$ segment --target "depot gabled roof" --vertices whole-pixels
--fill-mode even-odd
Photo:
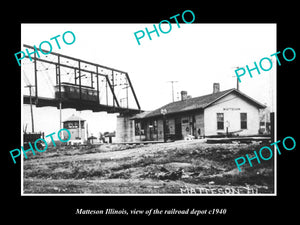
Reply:
[[[200,109],[204,109],[208,107],[217,101],[232,93],[234,93],[238,95],[246,101],[255,106],[258,108],[265,108],[266,106],[258,102],[257,101],[238,90],[233,88],[234,89],[230,89],[206,95],[178,101],[170,103],[150,112],[139,118],[140,119],[144,118],[148,118],[157,116],[161,116],[161,109],[165,109],[167,110],[167,114],[171,114],[184,112],[194,110]]]

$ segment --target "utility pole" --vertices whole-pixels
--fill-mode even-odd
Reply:
[[[274,112],[274,89],[273,89],[275,85],[274,82],[275,76],[276,78],[276,73],[275,68],[273,69],[269,72],[269,88],[270,108],[270,112]],[[275,60],[271,59],[273,65],[274,65],[274,61]]]
[[[81,111],[79,111],[79,128],[78,126],[79,130],[79,137],[81,141],[82,137],[81,132],[82,132],[81,127],[81,120],[80,115],[81,117]]]
[[[60,62],[60,56],[58,56],[57,61],[58,59],[58,64],[56,66],[56,84],[58,84],[59,88],[59,114],[60,122],[59,120],[60,128],[61,130],[62,128],[62,124],[63,126],[62,119],[62,102],[61,85],[61,79]],[[75,84],[76,82],[76,68],[74,71],[75,75],[74,74],[75,78]],[[64,134],[63,137],[64,139]]]
[[[232,77],[236,77],[237,81],[236,85],[236,89],[239,90],[239,82],[238,77],[234,76]],[[232,67],[235,69],[239,69],[241,67],[238,66],[236,67]]]
[[[29,88],[30,99],[30,103],[31,117],[32,129],[32,133],[34,133],[34,125],[33,112],[32,103],[32,99],[31,88],[35,86],[32,85],[26,85],[28,86],[24,86]]]
[[[126,98],[122,98],[125,99],[126,99],[127,109],[129,107],[128,96],[128,89],[129,87],[128,82],[125,87],[121,89],[126,89]]]
[[[174,102],[174,85],[173,84],[179,82],[177,81],[166,81],[169,82],[173,85],[172,86],[172,102]]]
[[[167,142],[166,131],[166,119],[165,115],[167,114],[167,110],[165,109],[161,109],[161,113],[163,117],[163,136],[164,142]]]

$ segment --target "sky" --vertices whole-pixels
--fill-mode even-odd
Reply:
[[[220,83],[220,91],[236,87],[235,66],[254,68],[254,61],[258,63],[262,57],[267,57],[276,52],[276,24],[202,24],[198,23],[186,24],[182,23],[178,29],[176,23],[172,24],[172,30],[166,34],[160,33],[159,38],[155,32],[151,34],[152,41],[146,36],[140,40],[141,46],[137,43],[134,33],[147,27],[151,32],[154,24],[158,27],[158,23],[147,24],[47,24],[21,24],[21,43],[38,46],[43,41],[49,41],[52,45],[52,51],[62,54],[99,64],[128,72],[142,110],[154,110],[172,101],[172,89],[170,81],[177,81],[174,85],[175,100],[179,100],[179,91],[184,90],[193,97],[212,93],[214,82]],[[254,70],[252,79],[249,75],[242,76],[239,87],[241,91],[258,101],[271,107],[273,92],[273,107],[276,96],[275,90],[276,76],[276,62],[271,70],[267,72],[262,71],[259,76]],[[96,113],[86,110],[81,112],[71,109],[62,109],[62,115],[63,121],[73,114],[79,115],[87,121],[90,134],[97,136],[99,132],[112,131],[116,129],[116,114],[108,114],[104,112]],[[59,110],[53,107],[36,108],[34,105],[33,110],[35,126],[35,131],[41,131],[48,134],[59,131]],[[51,84],[55,81],[55,76],[46,76],[46,72],[38,72],[38,79],[40,83],[38,91],[41,96],[52,95]],[[21,75],[23,77],[22,94],[28,94],[28,88],[24,88],[26,84],[24,74],[33,85],[33,71],[30,67],[32,63],[28,60],[22,60]],[[54,40],[49,39],[53,37],[64,33],[71,30],[75,35],[76,39],[73,44],[67,45],[60,39],[61,50],[56,45]],[[27,124],[27,131],[31,131],[30,109],[29,105],[22,105],[22,128]],[[21,50],[26,51],[22,45]]]

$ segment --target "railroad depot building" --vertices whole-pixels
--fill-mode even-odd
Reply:
[[[167,139],[172,139],[177,140],[191,138],[201,138],[209,136],[223,136],[227,134],[243,136],[259,134],[260,116],[259,118],[260,110],[265,108],[265,106],[238,90],[233,88],[228,90],[220,91],[220,87],[219,83],[214,83],[213,88],[213,93],[206,95],[192,98],[188,96],[186,91],[181,91],[181,100],[170,103],[150,112],[145,112],[136,115],[131,118],[133,122],[129,127],[135,130],[127,133],[127,137],[134,135],[129,141],[164,141],[164,134]]]

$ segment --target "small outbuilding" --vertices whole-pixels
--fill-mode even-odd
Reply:
[[[69,142],[74,143],[79,143],[83,144],[86,140],[86,137],[85,120],[79,117],[80,116],[75,116],[73,113],[72,116],[71,116],[64,121],[63,122],[63,128],[64,128],[68,129],[71,134],[71,137]],[[69,135],[65,133],[64,131],[64,135]]]

